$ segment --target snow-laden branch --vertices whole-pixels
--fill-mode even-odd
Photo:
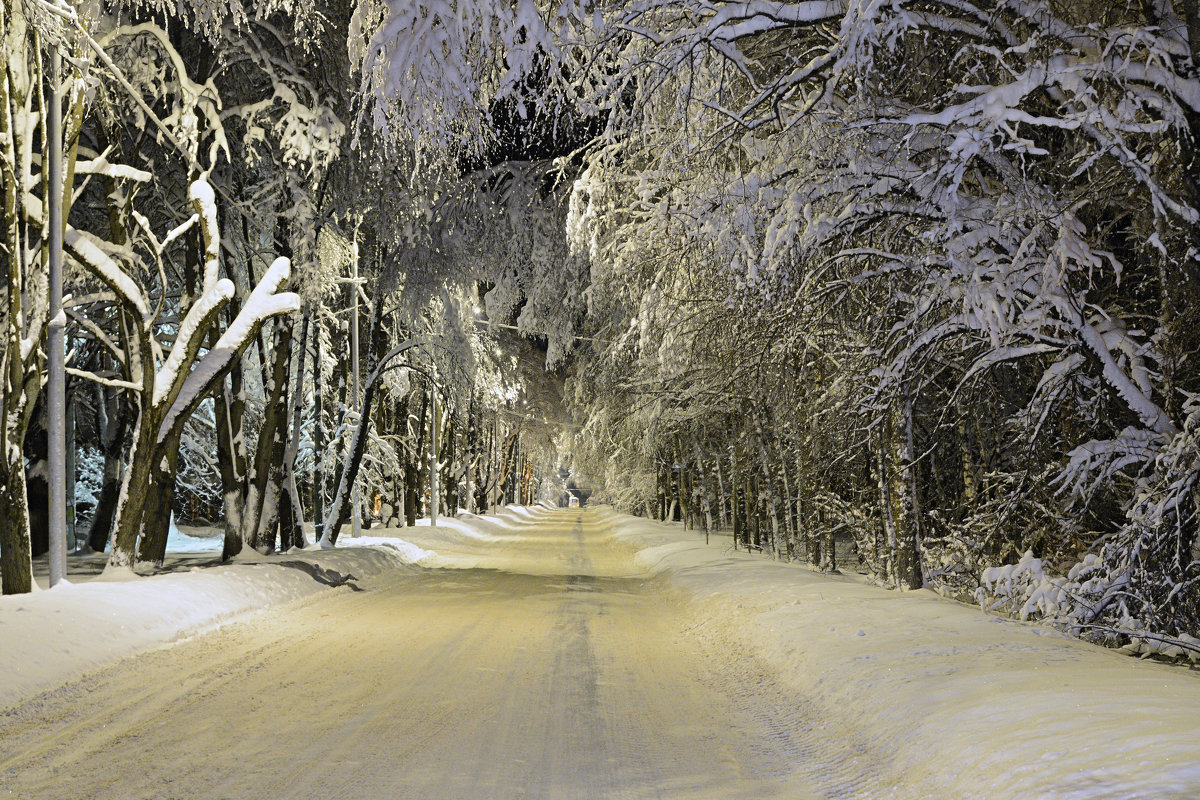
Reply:
[[[846,13],[847,3],[842,0],[809,0],[805,2],[773,2],[769,0],[752,0],[748,1],[722,4],[719,10],[708,19],[701,33],[706,38],[729,41],[787,26],[806,24],[837,18]]]
[[[81,263],[115,292],[127,304],[137,311],[143,325],[149,324],[151,315],[149,303],[137,283],[85,233],[67,226],[63,239],[64,248],[70,255]]]
[[[133,391],[141,391],[142,387],[139,385],[125,380],[105,377],[89,371],[81,370],[66,366],[65,370],[67,374],[102,385],[117,388],[127,389]]]
[[[196,351],[197,338],[206,335],[209,319],[234,296],[235,286],[229,279],[218,279],[218,257],[220,241],[214,191],[208,182],[202,179],[191,183],[189,196],[200,222],[205,247],[201,295],[192,305],[181,323],[170,353],[155,377],[153,403],[158,404],[171,400],[170,393],[177,386],[179,373]]]
[[[374,370],[366,379],[364,386],[372,386],[387,369],[392,360],[406,351],[414,347],[426,343],[429,337],[413,337],[394,347],[382,356]]]
[[[71,308],[64,308],[65,312],[69,318],[88,332],[107,349],[116,361],[124,368],[126,362],[125,353],[112,339],[112,338],[87,316],[76,311]]]
[[[148,299],[139,286],[109,254],[105,252],[100,243],[92,234],[74,228],[68,225],[64,231],[63,244],[65,251],[112,290],[120,300],[136,311],[143,326],[149,326],[153,317]],[[42,227],[44,223],[44,209],[40,198],[27,192],[21,204],[26,217],[35,226]]]
[[[1100,365],[1103,377],[1108,384],[1147,428],[1159,434],[1174,434],[1177,428],[1165,411],[1153,401],[1138,383],[1121,367],[1105,339],[1104,334],[1093,324],[1085,318],[1068,298],[1062,296],[1056,305],[1082,342]]]
[[[153,179],[153,175],[149,172],[126,165],[110,163],[103,155],[94,159],[85,161],[77,161],[74,170],[77,175],[87,174],[94,175],[101,175],[110,178],[132,180],[137,182],[148,183]]]
[[[228,279],[221,279],[212,286],[205,289],[189,310],[187,315],[181,323],[170,353],[155,376],[152,403],[161,404],[167,400],[172,390],[177,384],[179,373],[187,364],[196,347],[198,338],[204,336],[214,315],[230,301],[236,292],[233,282]]]
[[[162,442],[177,424],[181,423],[207,393],[214,382],[222,377],[252,340],[264,322],[272,316],[297,312],[300,308],[300,296],[291,292],[275,293],[290,276],[290,259],[280,256],[269,268],[233,322],[184,380],[159,429],[158,438]]]

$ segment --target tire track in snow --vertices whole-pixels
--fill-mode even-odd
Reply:
[[[406,798],[804,798],[820,773],[807,758],[831,753],[800,700],[774,685],[754,663],[712,639],[688,634],[694,611],[631,566],[626,553],[607,544],[607,529],[571,514],[521,526],[500,544],[484,545],[491,569],[403,571],[368,583],[363,592],[335,591],[315,603],[270,612],[126,662],[14,710],[0,721],[0,797],[41,798]]]

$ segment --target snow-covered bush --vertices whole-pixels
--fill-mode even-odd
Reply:
[[[1125,643],[1123,650],[1132,654],[1159,655],[1166,657],[1187,657],[1194,661],[1200,660],[1200,640],[1184,630],[1170,636],[1161,632],[1162,625],[1151,627],[1124,608],[1116,613],[1100,614],[1096,603],[1123,588],[1099,554],[1088,553],[1063,576],[1047,572],[1043,561],[1027,551],[1017,564],[986,568],[982,573],[975,597],[984,610],[1003,613],[1025,620],[1045,621],[1079,636],[1113,644]]]
[[[103,481],[104,465],[104,454],[96,447],[87,446],[77,449],[75,456],[75,510],[78,521],[89,520],[96,506]]]
[[[221,482],[216,456],[215,420],[212,400],[208,399],[201,403],[196,413],[185,423],[180,442],[179,465],[176,476],[174,508],[180,519],[189,522],[200,520],[214,521],[220,519],[222,511]]]
[[[976,597],[985,610],[1003,612],[1024,620],[1042,618],[1070,621],[1078,607],[1077,599],[1086,588],[1099,568],[1099,559],[1093,554],[1087,555],[1066,577],[1047,575],[1042,559],[1035,558],[1032,551],[1026,551],[1016,564],[988,568],[983,571]]]

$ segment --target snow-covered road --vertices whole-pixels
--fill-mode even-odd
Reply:
[[[0,797],[31,798],[798,798],[857,792],[828,768],[850,769],[853,743],[826,741],[818,721],[805,718],[805,701],[776,684],[751,656],[709,644],[687,632],[701,621],[675,595],[634,567],[629,553],[610,544],[606,525],[576,512],[557,512],[525,524],[476,569],[397,570],[266,612],[168,647],[155,649],[11,709],[0,720]]]
[[[183,562],[164,574],[124,582],[86,581],[31,595],[0,598],[0,799],[83,798],[797,798],[1052,798],[1056,800],[1192,800],[1200,796],[1199,683],[1196,671],[1137,660],[1066,637],[1050,628],[1007,620],[923,591],[892,593],[852,575],[830,576],[730,549],[729,542],[601,509],[578,512],[509,507],[486,517],[463,514],[430,527],[376,530],[331,550],[316,549],[219,566]]]

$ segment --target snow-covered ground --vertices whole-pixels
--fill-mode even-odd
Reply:
[[[901,796],[1099,798],[1198,798],[1200,790],[1200,672],[1133,658],[1076,640],[1049,628],[992,615],[926,591],[898,592],[871,585],[856,575],[830,576],[731,549],[728,538],[704,545],[703,535],[601,509],[588,515],[611,523],[614,542],[634,550],[636,563],[684,592],[706,620],[693,633],[722,646],[750,649],[778,675],[824,710],[831,733],[843,729],[875,753],[887,755]],[[409,540],[434,550],[451,537],[406,530]]]
[[[667,588],[683,601],[690,638],[704,652],[728,658],[762,706],[795,701],[787,716],[768,720],[777,740],[792,742],[796,760],[821,760],[827,781],[812,784],[819,796],[900,797],[1200,798],[1200,672],[1144,661],[1078,642],[1050,629],[996,617],[924,592],[897,593],[867,584],[856,576],[827,576],[730,549],[726,538],[705,546],[702,535],[600,509],[584,512],[592,560],[612,549],[621,581],[635,575]],[[575,524],[579,513],[509,507],[495,516],[440,519],[437,527],[373,530],[360,539],[342,538],[336,550],[314,550],[210,568],[185,559],[177,572],[120,583],[96,580],[0,601],[0,709],[134,652],[181,639],[273,603],[290,603],[307,608],[316,592],[387,575],[386,592],[402,597],[408,580],[446,569],[481,568],[499,575],[571,577],[579,570],[554,529]],[[763,668],[752,681],[746,659]],[[568,620],[576,620],[577,606],[567,604]],[[792,694],[770,688],[772,680]],[[743,703],[729,713],[747,713]]]
[[[301,600],[328,588],[406,566],[410,560],[405,552],[386,546],[299,552],[270,557],[250,556],[219,566],[220,539],[198,539],[168,558],[166,573],[140,578],[110,581],[98,573],[104,559],[91,555],[66,584],[24,595],[0,596],[0,709],[136,652],[193,635],[238,616],[276,604]]]
[[[351,577],[359,580],[409,565],[470,567],[482,559],[496,532],[510,531],[518,520],[533,518],[526,509],[508,509],[498,517],[475,517],[464,513],[460,519],[441,519],[437,529],[419,536],[445,555],[423,549],[398,536],[428,529],[428,520],[421,520],[416,529],[366,532],[377,534],[356,539],[344,532],[336,550],[316,548],[269,557],[243,553],[230,564],[219,565],[222,542],[217,530],[171,525],[165,573],[131,580],[107,580],[102,574],[104,555],[70,556],[68,582],[50,591],[0,597],[0,710],[140,650],[186,638],[249,612],[310,597]],[[38,586],[46,587],[44,563],[39,563]]]
[[[728,542],[706,547],[696,535],[682,535],[677,527],[611,514],[615,540],[637,549],[637,562],[686,592],[714,622],[696,635],[734,641],[755,651],[782,678],[822,707],[834,729],[854,730],[875,752],[886,753],[906,785],[905,796],[920,796],[922,786],[930,797],[1198,798],[1200,788],[1200,672],[1141,660],[1077,641],[1048,628],[989,615],[925,591],[899,593],[867,584],[857,576],[828,576],[728,549]]]

